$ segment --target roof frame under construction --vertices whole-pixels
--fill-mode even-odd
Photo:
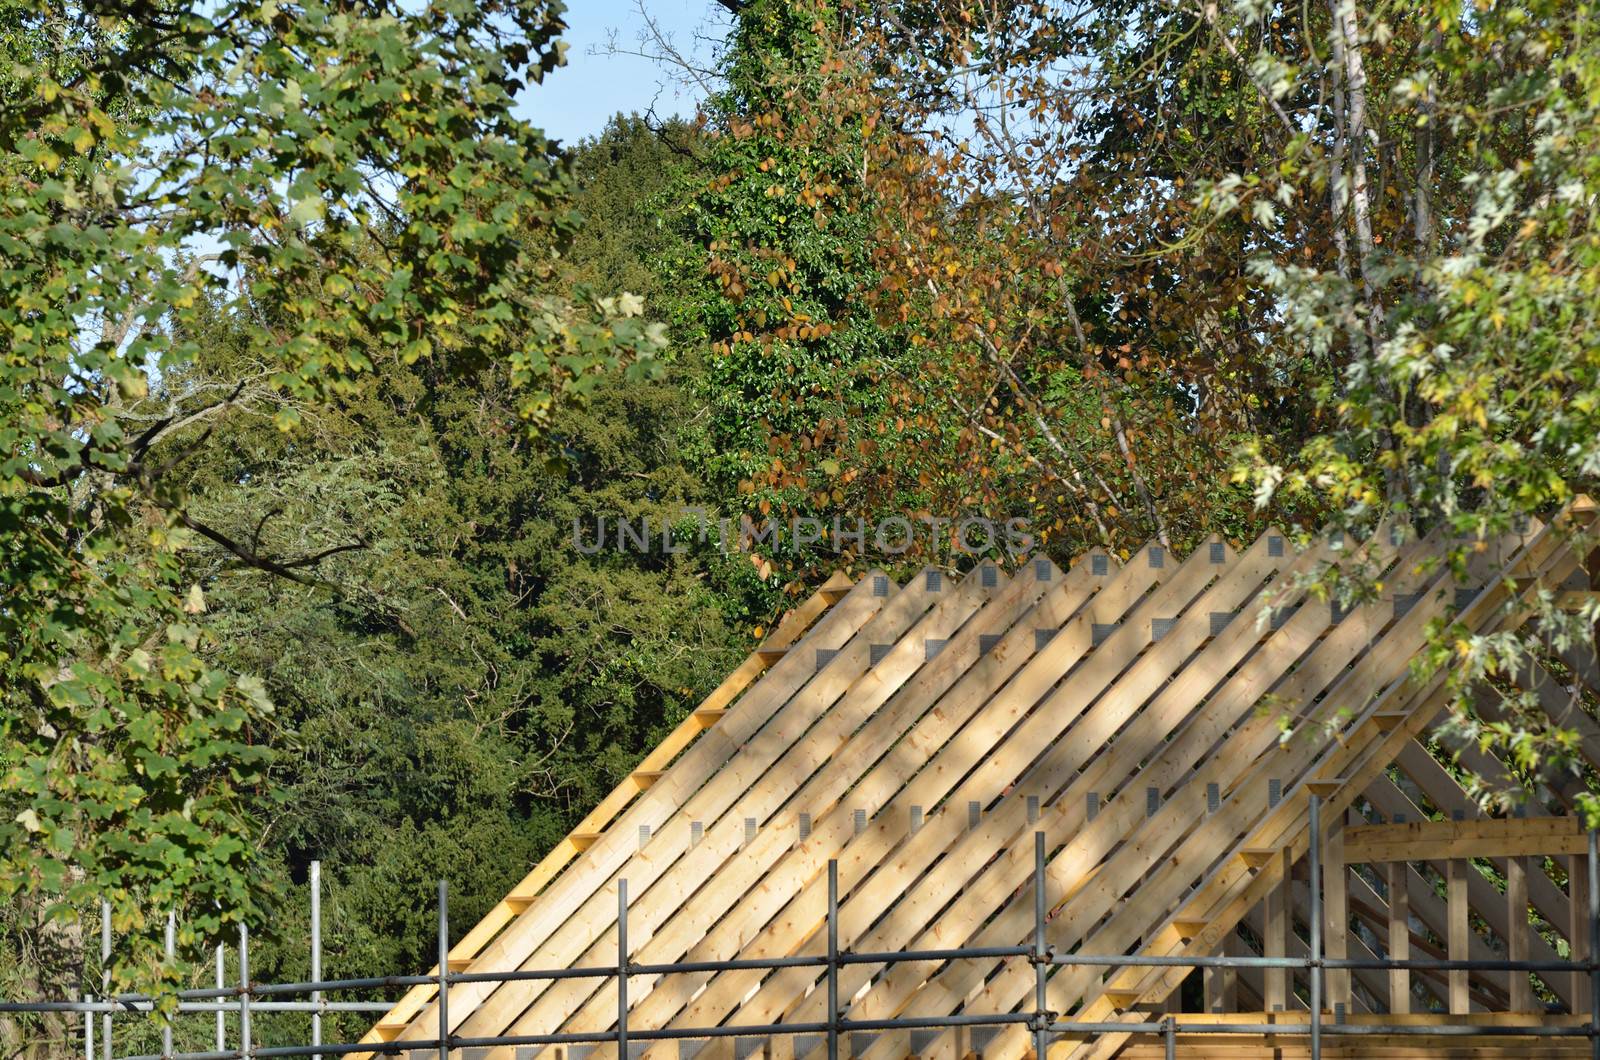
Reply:
[[[987,563],[957,582],[933,569],[900,586],[881,573],[831,581],[799,609],[633,775],[448,954],[453,974],[616,967],[619,881],[627,880],[631,964],[777,960],[825,953],[828,863],[838,862],[838,945],[855,953],[1027,947],[1038,897],[1047,907],[1046,945],[1058,953],[1242,961],[1205,970],[1202,1002],[1182,1022],[1302,1023],[1313,991],[1332,1023],[1493,1024],[1502,1014],[1562,1009],[1545,1022],[1579,1021],[1594,1009],[1585,972],[1528,977],[1500,967],[1376,968],[1384,959],[1556,962],[1588,952],[1587,838],[1572,817],[1482,819],[1431,731],[1449,696],[1442,677],[1420,685],[1409,671],[1434,619],[1449,619],[1480,635],[1520,626],[1532,613],[1515,599],[1555,585],[1578,604],[1592,591],[1589,571],[1567,543],[1595,511],[1583,500],[1546,523],[1485,545],[1464,588],[1440,568],[1440,540],[1384,530],[1363,543],[1328,535],[1302,551],[1274,530],[1241,551],[1215,538],[1182,561],[1153,543],[1127,560],[1093,551],[1064,571],[1040,559],[1009,575]],[[1190,966],[1051,966],[1038,1001],[1038,963],[1019,953],[995,958],[846,963],[835,982],[848,1020],[862,1023],[968,1015],[999,1020],[1039,1008],[1062,1022],[1158,1024],[1179,1012]],[[829,1023],[824,972],[817,964],[629,976],[626,1007],[633,1034],[668,1029]],[[446,1022],[461,1040],[617,1032],[616,976],[452,985]],[[1025,1020],[992,1031],[884,1029],[859,1048],[871,1060],[913,1055],[1014,1060],[1037,1046]],[[1594,659],[1554,657],[1516,679],[1580,732],[1588,764],[1600,767]],[[1362,563],[1382,572],[1380,597],[1346,610],[1307,593],[1308,577],[1330,564]],[[418,986],[373,1028],[371,1043],[437,1038],[437,990]],[[1140,1051],[1138,1037],[1120,1032],[1048,1045],[1082,1057]],[[1308,889],[1311,797],[1322,805],[1321,886]],[[1469,746],[1460,761],[1493,778],[1507,767]],[[1046,842],[1045,894],[1032,886],[1034,833]],[[1313,935],[1322,958],[1302,975],[1260,961],[1309,961]],[[1547,809],[1570,810],[1575,791],[1544,791]],[[1324,739],[1281,739],[1283,717]],[[761,1047],[782,1057],[797,1048],[779,1036]],[[658,1060],[672,1051],[659,1041],[643,1051]]]
[[[1303,549],[1275,530],[1241,550],[1214,538],[1182,560],[1154,543],[1124,559],[1092,551],[1064,570],[1041,558],[1008,573],[985,563],[958,580],[931,568],[901,586],[884,573],[832,578],[804,603],[500,904],[452,946],[441,895],[441,963],[424,976],[292,985],[302,991],[410,985],[359,1046],[321,1046],[323,1054],[397,1053],[575,1060],[772,1057],[1051,1057],[1418,1054],[1577,1055],[1600,1051],[1600,876],[1592,836],[1572,814],[1580,788],[1542,788],[1528,816],[1486,818],[1469,796],[1460,768],[1503,779],[1511,769],[1476,747],[1452,745],[1438,723],[1451,694],[1442,676],[1420,681],[1410,667],[1438,620],[1480,637],[1523,627],[1538,592],[1575,607],[1593,600],[1595,563],[1572,549],[1598,515],[1586,500],[1476,551],[1464,586],[1441,568],[1442,541],[1385,528],[1363,542],[1327,534]],[[1600,667],[1592,656],[1557,649],[1508,680],[1578,735],[1586,766],[1600,770]],[[1360,565],[1377,574],[1378,595],[1345,609],[1308,588],[1326,567]],[[239,1001],[263,996],[246,978]]]

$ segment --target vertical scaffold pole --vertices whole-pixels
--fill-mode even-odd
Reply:
[[[438,884],[438,1009],[438,1060],[448,1060],[449,1044],[448,988],[449,984],[448,891],[447,880],[441,879]]]
[[[628,976],[627,972],[628,956],[627,921],[627,882],[625,878],[618,881],[618,924],[617,943],[618,1005],[617,1028],[618,1060],[628,1060]]]
[[[830,859],[828,863],[827,955],[828,1060],[838,1060],[838,1033],[839,1011],[838,982],[838,868],[836,860]]]
[[[1321,855],[1321,799],[1313,793],[1310,797],[1309,819],[1310,831],[1309,860],[1310,892],[1312,907],[1310,913],[1310,1039],[1312,1060],[1321,1060],[1322,955],[1322,928]]]
[[[110,966],[112,941],[111,930],[111,906],[108,900],[101,903],[101,940],[102,996],[108,1003],[102,1018],[101,1050],[104,1060],[112,1060],[113,1042],[112,1024],[114,1005],[109,1004],[113,996],[110,984],[111,978]]]
[[[218,1052],[226,1051],[226,1038],[225,1015],[222,1003],[224,999],[220,995],[217,999],[219,1004],[215,1016],[215,1047]],[[215,963],[215,985],[218,990],[225,988],[224,954],[224,946],[220,942],[216,948]]]
[[[249,930],[247,924],[241,923],[239,931],[239,949],[240,1017],[240,1043],[239,1053],[243,1060],[250,1060],[253,1053],[250,1000],[249,941]]]
[[[1600,832],[1591,829],[1588,834],[1588,892],[1589,943],[1588,956],[1591,966],[1590,977],[1591,995],[1590,1020],[1591,1055],[1596,1060],[1600,1060]]]
[[[169,967],[173,964],[175,956],[175,912],[169,912],[165,928],[164,945],[164,952]],[[172,1018],[164,1015],[162,1029],[162,1060],[171,1060],[174,1050]]]
[[[320,876],[320,860],[312,860],[310,867],[310,972],[312,981],[320,983],[322,979]],[[322,1043],[322,990],[312,990],[311,1001],[315,1006],[311,1015],[311,1044],[319,1047]],[[321,1060],[321,1053],[313,1053],[313,1060]]]
[[[1036,831],[1034,837],[1035,935],[1034,939],[1035,993],[1034,1044],[1036,1060],[1045,1060],[1047,1012],[1048,1008],[1046,966],[1045,835],[1043,831]]]

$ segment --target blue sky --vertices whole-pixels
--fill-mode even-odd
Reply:
[[[710,65],[711,47],[705,38],[721,40],[730,19],[715,0],[569,0],[566,20],[570,28],[564,36],[569,45],[567,64],[526,95],[519,112],[555,138],[567,143],[599,133],[613,113],[654,110],[658,116],[691,115],[701,95],[678,71],[649,59],[610,51],[612,46],[625,51],[654,51],[654,45],[641,44],[639,37],[647,28],[639,6],[685,55],[702,65]]]

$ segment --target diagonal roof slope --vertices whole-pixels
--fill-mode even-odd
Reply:
[[[1016,945],[1033,937],[1033,833],[1046,833],[1048,941],[1061,952],[1207,954],[1263,934],[1262,907],[1307,845],[1307,792],[1322,794],[1330,814],[1471,808],[1456,778],[1417,742],[1446,700],[1439,681],[1422,687],[1408,675],[1431,620],[1447,615],[1482,633],[1526,619],[1508,597],[1582,573],[1563,536],[1539,525],[1479,553],[1480,589],[1464,594],[1432,563],[1440,542],[1382,531],[1364,544],[1326,536],[1304,552],[1273,530],[1241,552],[1215,538],[1181,561],[1153,543],[1123,562],[1097,550],[1062,570],[1041,558],[1009,575],[987,563],[958,581],[928,569],[903,586],[876,572],[853,584],[838,575],[804,605],[604,804],[450,953],[452,972],[615,966],[618,880],[628,880],[630,958],[639,965],[822,953],[826,862],[839,861],[839,944],[856,952]],[[633,1029],[826,1020],[817,967],[630,977],[630,1025]],[[838,985],[853,1020],[1032,1010],[1035,968],[1025,959],[843,967]],[[467,1037],[607,1031],[617,1020],[614,979],[572,979],[452,985],[447,1013],[454,1034]],[[1049,979],[1049,1010],[1095,1021],[1153,1019],[1134,1007],[1164,1001],[1189,970],[1062,968]],[[1345,611],[1308,596],[1299,576],[1358,560],[1383,571],[1381,599]],[[375,1027],[367,1041],[429,1039],[437,1026],[436,1000],[420,986]],[[1359,1012],[1388,987],[1376,974],[1329,980]],[[985,1057],[1015,1059],[1032,1048],[1027,1031],[1014,1024],[981,1044]],[[922,1036],[916,1054],[957,1058],[975,1045],[956,1028]],[[1565,896],[1540,872],[1528,900],[1554,924],[1570,916]],[[1486,972],[1468,984],[1482,1004],[1516,999],[1511,976]],[[904,1031],[877,1035],[861,1055],[890,1060],[913,1052]],[[1386,899],[1352,874],[1354,909],[1383,919]],[[1444,928],[1431,886],[1420,882],[1412,916]],[[1473,900],[1491,930],[1507,932],[1506,901]],[[1257,972],[1238,984],[1266,1008],[1274,987]],[[1335,739],[1280,739],[1283,716]],[[1128,1037],[1109,1034],[1073,1050],[1110,1056]],[[1584,753],[1600,765],[1600,727],[1583,717]],[[1586,500],[1559,516],[1562,523],[1594,519]],[[1362,931],[1328,943],[1370,953]],[[676,1046],[657,1041],[645,1055],[664,1059]],[[1527,680],[1559,699],[1550,675]],[[1551,985],[1568,1001],[1581,991],[1566,982]],[[595,1046],[593,1060],[611,1060],[615,1047]],[[1554,950],[1536,935],[1534,959]],[[1583,677],[1583,659],[1558,664]]]

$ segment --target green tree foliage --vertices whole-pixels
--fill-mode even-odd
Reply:
[[[323,861],[326,971],[339,975],[376,975],[431,965],[435,941],[433,881],[447,878],[458,935],[491,907],[719,681],[747,648],[737,570],[682,525],[689,552],[618,549],[616,519],[662,527],[709,498],[685,464],[679,441],[691,408],[673,355],[655,379],[606,378],[583,402],[554,412],[538,445],[529,443],[505,371],[465,376],[396,355],[377,361],[359,386],[333,400],[301,408],[299,429],[285,434],[272,423],[281,395],[247,386],[202,445],[172,439],[189,512],[268,555],[333,552],[318,564],[312,585],[265,574],[214,542],[187,550],[185,574],[204,594],[212,666],[258,674],[276,709],[254,735],[278,750],[263,777],[262,871],[283,883],[269,937],[257,937],[252,965],[264,979],[303,979],[307,972],[305,885],[311,859]],[[558,290],[620,278],[648,298],[662,294],[650,261],[676,251],[672,227],[657,223],[660,196],[692,162],[693,131],[623,119],[572,153],[573,209],[585,217],[585,232],[564,254]],[[196,362],[163,378],[155,398],[183,402],[252,377],[252,364],[234,321],[219,313],[207,315]],[[304,1042],[305,1017],[282,1015],[257,1021],[262,1042]],[[328,1033],[359,1038],[366,1017],[332,1014]]]
[[[267,852],[283,878],[304,880],[309,859],[321,858],[330,887],[328,966],[353,975],[427,966],[433,947],[432,880],[450,880],[454,922],[464,931],[545,854],[736,662],[739,643],[704,567],[716,557],[577,551],[574,522],[587,546],[600,519],[649,517],[660,526],[700,497],[678,458],[674,438],[683,416],[683,397],[670,382],[601,386],[583,410],[564,410],[550,420],[568,458],[557,463],[523,441],[504,387],[425,380],[398,365],[369,398],[312,425],[324,442],[310,452],[242,431],[196,472],[225,482],[215,493],[197,491],[195,505],[224,526],[251,526],[270,511],[262,536],[332,540],[359,524],[370,547],[329,560],[322,573],[333,589],[266,579],[212,548],[196,575],[213,601],[218,665],[259,673],[278,708],[266,737],[281,750],[266,780],[274,795]],[[300,976],[305,936],[285,926],[282,949],[260,966]]]
[[[350,548],[348,536],[326,551],[271,553],[260,528],[230,537],[189,504],[179,465],[229,411],[263,412],[301,462],[318,442],[295,427],[326,405],[363,392],[361,380],[384,365],[423,363],[441,379],[496,371],[512,431],[546,427],[618,365],[647,361],[664,339],[627,298],[614,302],[556,286],[553,256],[574,225],[562,161],[538,131],[511,113],[514,95],[559,63],[560,4],[533,0],[437,3],[76,4],[9,3],[0,11],[5,91],[0,121],[0,318],[6,338],[0,390],[7,455],[0,476],[0,547],[6,566],[0,661],[0,893],[60,919],[104,897],[121,936],[117,982],[171,977],[156,944],[165,910],[180,910],[185,948],[256,910],[262,880],[250,796],[270,780],[260,734],[275,723],[263,682],[218,661],[220,643],[190,557],[201,540],[285,580],[311,582],[318,562]],[[220,327],[245,374],[179,392]]]
[[[1335,363],[1314,394],[1328,418],[1284,460],[1257,451],[1245,470],[1263,504],[1281,495],[1318,497],[1347,525],[1366,526],[1385,516],[1448,534],[1451,564],[1462,570],[1479,541],[1553,512],[1576,495],[1600,487],[1600,356],[1595,343],[1600,271],[1600,167],[1596,161],[1600,59],[1592,34],[1594,6],[1533,1],[1462,7],[1449,4],[1335,3],[1302,48],[1264,34],[1248,61],[1251,83],[1265,101],[1318,95],[1326,141],[1296,131],[1269,165],[1228,174],[1204,188],[1203,203],[1223,214],[1249,214],[1265,245],[1285,227],[1273,202],[1315,197],[1325,209],[1334,253],[1292,260],[1263,250],[1250,258],[1252,277],[1282,308],[1282,345]],[[1518,634],[1480,638],[1442,627],[1421,668],[1451,673],[1456,722],[1466,735],[1533,773],[1574,770],[1576,736],[1513,679],[1542,647],[1592,649],[1600,608],[1590,603],[1574,616],[1555,607],[1545,585],[1533,620]],[[1504,719],[1486,723],[1470,705],[1478,694],[1492,695]],[[1595,576],[1592,532],[1577,531],[1571,543]],[[1591,820],[1600,819],[1600,797],[1583,796]],[[1279,15],[1265,7],[1246,15],[1259,20]]]

